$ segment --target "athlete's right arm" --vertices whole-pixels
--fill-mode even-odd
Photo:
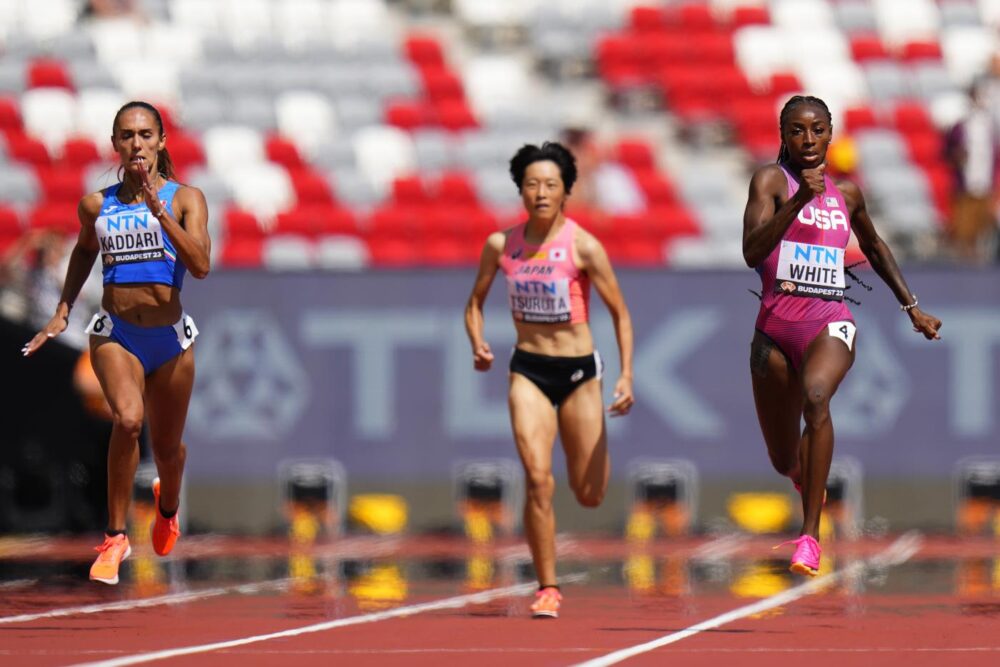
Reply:
[[[801,210],[813,197],[814,193],[811,187],[800,187],[794,196],[779,206],[775,205],[787,190],[787,181],[781,168],[775,164],[762,166],[754,174],[750,183],[749,194],[744,216],[743,245],[743,253],[746,264],[752,269],[761,264],[781,240],[785,232]],[[803,178],[814,176],[808,172],[817,172],[821,183],[823,166],[810,170],[803,170]]]
[[[100,249],[95,228],[95,222],[99,214],[103,199],[102,193],[98,192],[83,197],[78,206],[78,216],[81,226],[76,242],[71,253],[61,296],[54,315],[50,320],[22,349],[23,356],[30,356],[46,342],[66,329],[71,308],[90,273],[91,269]]]
[[[465,310],[465,320],[466,330],[472,347],[475,370],[486,371],[490,369],[494,357],[487,342],[483,338],[484,321],[483,314],[483,305],[499,266],[499,260],[503,251],[506,238],[504,232],[493,232],[487,239],[482,252],[477,276]]]

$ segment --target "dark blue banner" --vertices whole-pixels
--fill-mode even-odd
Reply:
[[[342,461],[350,475],[446,478],[453,460],[466,457],[514,456],[506,404],[506,358],[515,336],[499,283],[495,284],[486,311],[486,333],[499,360],[487,375],[474,372],[462,314],[474,275],[464,271],[279,274],[250,272],[216,272],[207,281],[189,281],[183,297],[201,332],[197,345],[198,378],[186,432],[192,476],[259,477],[273,475],[278,460],[293,456],[332,456]],[[944,320],[941,341],[929,342],[913,331],[888,289],[870,272],[863,277],[876,288],[852,308],[858,323],[856,364],[833,402],[838,454],[856,456],[869,474],[885,476],[947,475],[954,461],[966,455],[1000,452],[997,389],[1000,373],[1000,271],[909,271],[906,278],[924,308]],[[634,321],[636,335],[635,376],[636,407],[630,416],[609,421],[612,457],[619,473],[626,461],[636,456],[681,457],[693,460],[705,475],[762,473],[769,470],[753,407],[748,366],[749,348],[758,301],[747,289],[760,287],[755,273],[745,272],[623,272],[619,275]],[[595,337],[608,365],[605,392],[610,394],[619,366],[611,321],[595,293],[592,306]]]

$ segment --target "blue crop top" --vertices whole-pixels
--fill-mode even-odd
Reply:
[[[103,273],[103,284],[158,283],[181,289],[186,268],[182,261],[178,259],[175,247],[145,203],[125,204],[118,199],[117,194],[122,184],[118,183],[105,189],[103,203],[95,225],[102,257]],[[172,216],[173,197],[180,185],[169,180],[158,192],[158,197]]]

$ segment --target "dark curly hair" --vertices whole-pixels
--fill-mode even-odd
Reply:
[[[792,111],[801,106],[813,106],[819,108],[826,116],[828,124],[832,130],[832,115],[827,105],[822,99],[812,96],[794,95],[785,104],[780,112],[779,121],[779,132],[782,137],[777,162],[780,163],[788,158],[788,150],[784,142],[783,135],[784,130],[789,117]]]
[[[576,160],[572,152],[560,143],[552,141],[545,141],[541,147],[531,144],[527,144],[521,147],[510,161],[510,174],[520,193],[522,187],[526,170],[530,164],[540,161],[551,161],[558,165],[566,193],[570,193],[577,178]]]

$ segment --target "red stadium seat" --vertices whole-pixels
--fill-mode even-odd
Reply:
[[[350,211],[331,204],[325,204],[321,203],[296,207],[277,216],[274,233],[295,235],[310,238],[314,238],[318,236],[339,234],[358,235],[359,231],[354,216]]]
[[[51,229],[68,234],[77,234],[80,228],[80,224],[77,215],[77,201],[59,201],[57,202],[46,202],[36,207],[29,216],[29,223],[32,228],[43,229]]]
[[[935,164],[924,166],[924,171],[929,183],[933,200],[943,220],[948,220],[951,214],[952,200],[955,183],[952,171],[940,161]]]
[[[77,203],[84,193],[82,172],[79,168],[71,167],[41,167],[36,170],[37,179],[42,189],[46,202],[60,204],[69,203],[73,204]]]
[[[631,9],[629,24],[632,30],[639,33],[646,32],[660,32],[666,29],[667,24],[665,14],[659,7],[651,6],[636,6]]]
[[[936,41],[912,41],[904,44],[900,51],[900,55],[903,60],[910,63],[925,60],[942,60],[942,52],[940,44]]]
[[[474,257],[470,258],[468,245],[460,239],[453,236],[442,236],[431,240],[421,246],[421,256],[422,262],[430,266],[437,266],[450,267],[468,265],[474,261]]]
[[[100,161],[101,157],[98,148],[91,139],[84,137],[74,137],[67,140],[63,146],[62,153],[61,163],[67,166],[84,167],[94,162]]]
[[[307,205],[320,204],[333,205],[334,199],[329,184],[323,176],[310,168],[304,166],[302,167],[289,169],[289,174],[296,196],[297,201],[299,205]]]
[[[920,101],[905,101],[897,104],[893,110],[892,115],[893,124],[899,131],[905,135],[922,132],[935,132],[934,124],[926,108]]]
[[[752,6],[737,6],[733,11],[731,18],[731,25],[736,28],[752,25],[766,25],[770,24],[770,18],[769,13],[766,7]]]
[[[408,238],[396,236],[373,235],[368,236],[366,240],[371,254],[372,264],[377,267],[398,268],[417,265],[420,260],[420,247]]]
[[[290,171],[302,167],[304,163],[295,144],[287,138],[272,134],[265,138],[265,152],[268,160],[281,165]]]
[[[15,209],[2,204],[0,204],[0,236],[8,235],[19,236],[22,232],[20,217]]]
[[[858,62],[863,62],[871,60],[877,60],[889,58],[890,56],[879,36],[874,34],[861,34],[850,37],[850,46],[853,59]]]
[[[779,72],[772,75],[770,79],[770,93],[774,96],[780,96],[782,101],[792,94],[799,93],[803,91],[802,83],[794,73],[786,72]]]
[[[655,169],[654,155],[652,149],[646,140],[639,138],[624,138],[619,141],[616,152],[617,158],[622,164],[636,171]]]
[[[478,199],[475,187],[469,175],[463,172],[446,172],[441,175],[433,189],[433,196],[436,201],[451,205],[476,206]]]
[[[392,100],[387,105],[385,109],[385,122],[390,125],[400,128],[404,130],[411,131],[425,124],[427,120],[426,118],[425,105],[417,101],[403,100]]]
[[[941,136],[935,131],[919,131],[904,135],[910,156],[913,161],[922,167],[929,167],[941,163],[944,159],[944,149]]]
[[[23,125],[19,105],[17,100],[11,97],[0,97],[0,131],[5,132],[9,132],[14,131],[19,132],[23,132]]]
[[[29,64],[27,72],[27,88],[53,87],[66,88],[71,90],[74,88],[70,74],[64,63],[58,60],[49,58],[38,58]]]
[[[7,153],[15,161],[23,162],[37,167],[50,165],[51,161],[48,151],[42,142],[27,135],[20,131],[15,130],[6,133]]]
[[[728,34],[711,31],[686,34],[686,40],[690,46],[691,56],[695,61],[714,65],[727,65],[733,68],[735,61],[734,50],[732,37]]]
[[[657,236],[661,240],[669,237],[680,236],[701,236],[701,230],[696,220],[682,205],[676,204],[658,205],[651,205],[645,217]]]
[[[428,204],[430,199],[423,182],[418,176],[405,176],[394,179],[392,185],[392,199],[395,204],[402,207],[411,206],[422,206]]]
[[[471,108],[464,99],[446,99],[435,103],[433,112],[438,124],[447,130],[454,132],[477,127],[478,122]]]
[[[428,35],[415,33],[408,36],[404,42],[404,49],[409,61],[421,68],[445,68],[444,54],[441,45],[435,37]]]
[[[641,170],[634,173],[636,181],[640,188],[643,192],[650,207],[669,204],[673,204],[676,200],[676,194],[673,187],[663,174],[655,170]]]
[[[711,9],[707,4],[698,4],[688,3],[678,6],[671,6],[668,10],[668,18],[672,14],[676,14],[676,20],[685,32],[692,31],[719,30],[724,26],[716,21]]]
[[[223,214],[223,235],[229,239],[242,239],[251,238],[260,240],[266,235],[265,231],[260,225],[254,215],[250,212],[235,208],[227,208]]]
[[[0,132],[24,132],[24,126],[21,120],[21,108],[16,99],[12,97],[0,97]]]
[[[205,163],[205,156],[199,140],[194,136],[180,130],[176,130],[167,137],[166,147],[176,168],[183,170],[195,165],[201,165]]]
[[[428,67],[420,70],[427,99],[436,102],[453,99],[464,99],[464,89],[460,78],[453,72],[446,68],[436,68]]]
[[[320,232],[319,217],[317,213],[319,206],[299,206],[292,209],[282,212],[277,215],[273,234],[279,234],[294,235],[307,238],[315,238]]]
[[[850,133],[854,133],[860,130],[868,128],[873,128],[878,126],[878,121],[872,108],[864,106],[862,107],[850,107],[844,113],[844,122],[846,131]]]
[[[219,258],[221,265],[228,268],[261,268],[262,262],[263,238],[236,237],[238,238],[225,238]]]
[[[620,86],[633,84],[642,79],[641,72],[645,71],[642,49],[637,39],[625,35],[618,34],[604,36],[598,43],[596,55],[597,69],[603,80],[613,86]]]
[[[353,212],[345,208],[334,206],[322,206],[317,209],[318,221],[320,233],[324,235],[337,234],[359,235],[360,232],[357,221]]]

